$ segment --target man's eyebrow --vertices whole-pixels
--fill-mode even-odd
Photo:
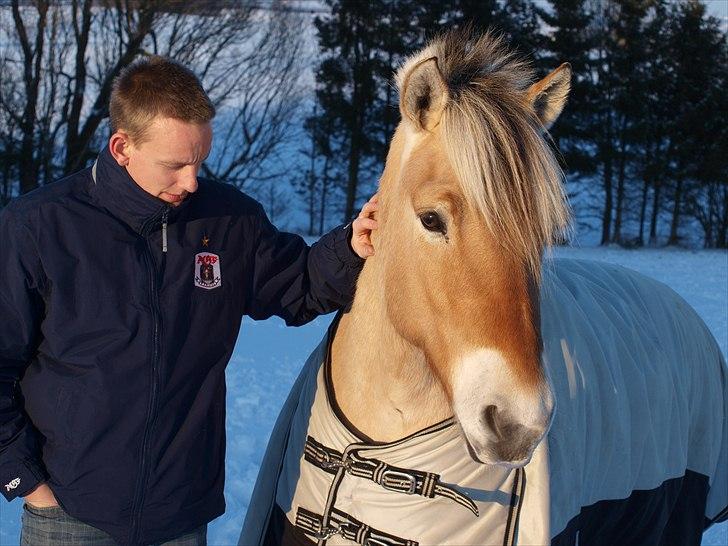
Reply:
[[[182,161],[168,160],[160,160],[160,163],[166,166],[183,166],[188,165],[193,163],[186,162]],[[205,161],[209,158],[211,152],[207,152],[209,153],[202,159],[201,163]]]

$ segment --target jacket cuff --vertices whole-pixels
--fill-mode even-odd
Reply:
[[[338,259],[350,269],[360,269],[365,260],[355,253],[351,245],[351,241],[353,234],[352,223],[345,224],[333,229],[334,241],[333,247]]]
[[[35,461],[26,460],[24,461],[15,461],[6,463],[0,467],[0,488],[4,497],[9,501],[13,500],[17,497],[24,497],[36,488],[42,482],[47,481],[48,477],[47,473],[43,465]]]

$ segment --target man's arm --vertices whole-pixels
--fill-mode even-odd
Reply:
[[[39,434],[24,412],[19,385],[20,377],[35,353],[40,339],[40,323],[44,307],[41,291],[39,259],[28,230],[7,206],[0,214],[0,490],[8,500],[31,493],[48,477],[40,455]]]
[[[309,248],[299,235],[279,231],[270,223],[261,206],[257,216],[257,234],[252,251],[251,276],[247,287],[246,304],[246,313],[258,321],[274,315],[282,317],[288,325],[302,325],[321,314],[325,314],[349,305],[353,299],[357,278],[366,256],[374,254],[368,234],[376,226],[376,222],[368,216],[376,209],[375,199],[365,206],[355,223],[338,227],[323,236]]]

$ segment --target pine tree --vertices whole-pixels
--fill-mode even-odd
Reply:
[[[648,192],[653,187],[653,238],[661,194],[660,182],[665,163],[661,160],[671,149],[665,134],[665,94],[669,88],[666,77],[669,72],[661,63],[666,56],[664,41],[666,5],[660,0],[606,0],[595,3],[577,0],[551,0],[551,11],[542,10],[541,15],[545,23],[553,29],[547,36],[545,60],[555,63],[563,59],[572,63],[574,73],[568,106],[554,130],[567,164],[567,171],[584,180],[597,179],[603,202],[600,208],[602,245],[611,242],[642,244]],[[625,233],[625,223],[632,215],[637,217],[640,228],[638,237],[634,241]]]
[[[435,0],[377,0],[365,3],[354,0],[326,0],[331,11],[329,16],[316,19],[319,47],[323,59],[317,71],[317,98],[321,119],[329,119],[333,129],[330,135],[330,160],[335,163],[346,162],[346,174],[344,215],[347,220],[354,213],[357,200],[365,197],[360,179],[364,176],[376,177],[383,167],[389,140],[399,120],[398,99],[393,83],[394,71],[406,57],[426,45],[428,40],[444,29],[468,26],[482,32],[490,28],[502,33],[506,39],[524,55],[532,54],[538,42],[538,22],[533,0],[517,0],[506,2],[495,0],[456,0],[446,3]]]
[[[711,128],[710,119],[716,115],[715,104],[710,101],[711,93],[719,79],[718,71],[725,36],[719,31],[719,21],[706,17],[705,5],[695,0],[689,0],[676,6],[668,40],[672,51],[672,72],[674,76],[674,91],[671,102],[672,122],[670,126],[672,137],[676,143],[673,147],[672,192],[672,208],[668,244],[677,244],[682,240],[679,232],[686,198],[699,187],[697,180],[703,166],[703,159],[715,140],[714,135],[706,128]]]
[[[636,120],[635,133],[638,144],[636,148],[636,169],[642,180],[638,241],[643,244],[648,201],[651,193],[649,232],[649,245],[654,246],[659,243],[658,232],[658,220],[664,207],[666,182],[670,172],[676,143],[672,136],[671,125],[673,121],[674,70],[672,66],[674,51],[668,40],[671,30],[672,8],[667,1],[661,0],[654,5],[644,32],[645,54],[646,62],[642,65],[643,69],[639,76],[643,91],[643,103]]]
[[[317,70],[317,97],[322,123],[332,128],[328,138],[328,160],[333,164],[346,163],[344,220],[349,220],[356,210],[357,200],[367,196],[361,193],[373,189],[375,177],[381,172],[390,138],[399,119],[398,100],[393,84],[393,73],[404,58],[423,46],[439,29],[447,11],[436,0],[377,0],[370,2],[360,2],[356,0],[326,0],[332,13],[316,20],[320,49],[323,59]],[[362,175],[371,177],[371,185],[363,188],[360,179]]]
[[[375,154],[381,145],[381,132],[375,128],[382,115],[382,102],[377,95],[380,84],[377,80],[381,55],[379,19],[386,10],[385,1],[360,2],[353,0],[329,0],[327,3],[331,10],[331,16],[317,18],[315,23],[318,31],[319,46],[324,58],[317,71],[317,100],[322,111],[321,116],[330,119],[333,132],[331,136],[333,152],[346,162],[346,178],[345,185],[346,201],[344,215],[345,221],[352,217],[359,189],[359,178],[366,158]]]
[[[639,145],[639,133],[637,129],[647,98],[644,82],[645,68],[648,58],[645,28],[648,23],[648,14],[655,4],[654,0],[617,0],[618,15],[613,21],[613,48],[611,52],[613,70],[616,77],[615,115],[617,122],[617,128],[615,136],[615,155],[617,160],[614,211],[614,222],[611,237],[612,242],[625,244],[625,237],[622,230],[627,212],[628,198],[634,191],[639,180],[634,176],[636,151]]]
[[[581,192],[575,188],[575,182],[595,176],[597,172],[592,130],[594,112],[591,102],[594,91],[594,80],[590,55],[593,48],[594,37],[591,28],[594,16],[590,9],[589,0],[550,0],[548,9],[538,7],[538,14],[547,30],[542,37],[540,57],[537,61],[542,77],[564,62],[570,62],[572,70],[571,89],[566,107],[560,116],[557,123],[550,129],[551,136],[558,149],[557,157],[562,161],[562,166],[567,174],[567,183],[572,201],[579,199]]]

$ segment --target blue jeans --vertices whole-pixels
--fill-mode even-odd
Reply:
[[[96,528],[86,524],[70,516],[59,506],[44,508],[33,507],[25,503],[23,508],[21,538],[21,546],[116,546],[117,544],[108,534]],[[155,546],[206,546],[207,525],[203,525],[192,532]]]

